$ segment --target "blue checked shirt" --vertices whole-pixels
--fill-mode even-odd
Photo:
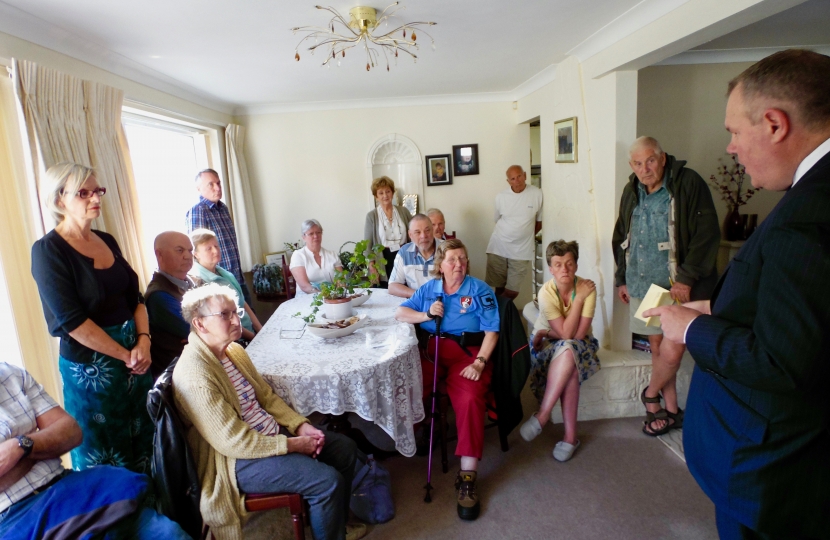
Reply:
[[[647,194],[645,187],[638,182],[639,202],[633,211],[631,219],[629,257],[626,269],[626,283],[629,295],[636,298],[643,298],[652,283],[667,289],[671,286],[669,282],[669,228],[670,195],[664,184],[655,192]]]
[[[188,211],[186,217],[188,235],[195,229],[204,228],[213,231],[217,236],[221,257],[220,265],[232,274],[241,285],[245,283],[240,266],[240,260],[236,232],[228,208],[221,200],[214,203],[200,196],[199,202]]]
[[[0,440],[5,441],[20,435],[29,435],[37,430],[37,418],[58,405],[26,371],[10,364],[0,361]],[[13,504],[25,498],[60,474],[64,472],[60,457],[36,462],[26,475],[4,491],[0,491],[0,512],[5,511]]]
[[[430,273],[433,269],[435,251],[428,259],[424,259],[417,246],[413,241],[402,246],[395,257],[393,269],[389,278],[389,283],[399,283],[415,290],[431,279]],[[435,239],[435,250],[442,241]]]

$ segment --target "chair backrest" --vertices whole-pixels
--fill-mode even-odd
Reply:
[[[445,232],[444,236],[445,236],[447,240],[452,239],[456,239],[456,231],[452,231],[452,234]]]
[[[198,475],[192,455],[188,446],[183,425],[174,405],[172,377],[173,372],[178,360],[177,356],[160,376],[148,394],[147,403],[148,412],[155,425],[152,464],[151,462],[152,476],[156,489],[156,510],[176,522],[193,538],[201,538],[202,520],[199,507],[201,491]]]
[[[285,255],[282,255],[282,268],[284,279],[285,288],[286,294],[287,299],[291,299],[295,297],[296,293],[296,282],[285,259]]]

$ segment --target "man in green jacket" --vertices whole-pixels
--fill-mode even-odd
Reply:
[[[633,316],[650,286],[654,284],[670,290],[672,298],[680,303],[710,298],[717,280],[716,262],[720,233],[716,212],[709,187],[695,171],[685,167],[686,163],[664,153],[658,141],[650,137],[640,137],[631,146],[629,163],[633,171],[621,197],[619,214],[612,240],[616,266],[615,281],[620,299],[630,306],[630,329],[634,333],[648,336],[652,355],[652,372],[649,384],[643,391],[641,398],[648,414],[642,431],[648,435],[656,436],[682,426],[682,412],[677,406],[676,375],[685,346],[663,339],[660,328],[648,327]],[[666,407],[661,407],[661,393]]]

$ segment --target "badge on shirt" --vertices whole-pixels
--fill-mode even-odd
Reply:
[[[495,309],[496,305],[494,297],[490,294],[485,294],[479,296],[480,303],[485,311]]]
[[[462,296],[460,299],[461,309],[460,313],[466,313],[467,309],[471,306],[472,302],[472,297],[470,296]]]

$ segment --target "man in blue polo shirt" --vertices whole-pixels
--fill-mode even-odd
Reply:
[[[389,278],[389,293],[398,297],[410,298],[419,287],[431,279],[430,274],[433,268],[435,250],[441,241],[434,237],[432,224],[428,216],[419,213],[412,217],[408,225],[409,238],[413,240],[401,247],[396,256],[393,269]]]

